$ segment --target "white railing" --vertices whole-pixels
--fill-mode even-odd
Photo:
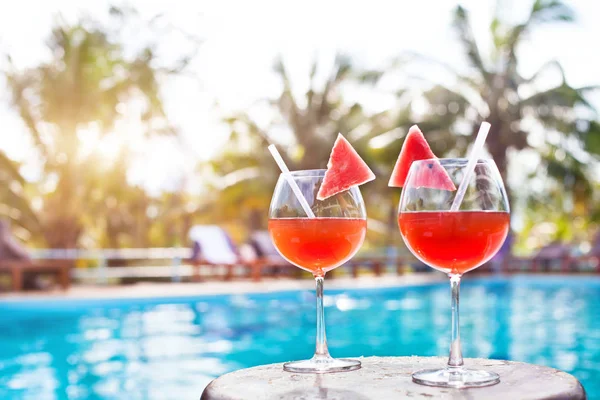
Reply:
[[[192,257],[192,248],[127,248],[123,249],[37,249],[28,251],[33,259],[60,260],[67,260],[77,262],[86,262],[94,266],[82,267],[72,269],[72,277],[80,281],[91,282],[98,284],[106,284],[112,279],[135,278],[139,279],[156,278],[169,279],[174,282],[179,282],[185,277],[191,277],[194,272],[192,266],[184,265],[183,261]],[[375,251],[361,253],[356,259],[372,259],[387,260],[384,264],[384,269],[396,268],[395,263],[398,256],[396,248],[388,248]],[[108,261],[155,261],[164,260],[165,265],[137,265],[118,267],[108,267]]]
[[[47,259],[81,261],[93,261],[98,266],[91,268],[76,268],[73,272],[74,278],[85,280],[92,280],[100,284],[106,284],[110,278],[139,277],[170,277],[173,282],[179,282],[183,276],[191,276],[191,268],[182,268],[182,260],[191,258],[192,252],[191,248],[131,248],[127,249],[37,249],[28,251],[33,259]],[[107,267],[109,260],[114,261],[150,260],[154,261],[159,260],[170,261],[170,265],[162,266]]]
[[[128,248],[124,249],[42,249],[30,250],[30,253],[33,258],[44,259],[93,260],[103,259],[126,260],[142,260],[146,259],[151,260],[177,258],[190,258],[192,250],[189,248]]]

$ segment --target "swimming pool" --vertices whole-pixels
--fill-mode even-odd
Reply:
[[[163,299],[0,301],[0,399],[197,399],[205,386],[213,377],[238,368],[310,357],[314,351],[314,293],[293,291],[280,293]],[[570,372],[581,380],[591,400],[600,397],[600,278],[515,277],[508,279],[465,279],[461,296],[461,318],[464,356],[517,360],[551,366]],[[446,355],[449,344],[449,289],[446,284],[430,284],[414,287],[326,291],[326,312],[329,346],[333,356],[390,355]]]

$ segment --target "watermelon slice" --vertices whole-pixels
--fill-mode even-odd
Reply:
[[[375,176],[368,166],[351,145],[340,133],[334,144],[327,166],[328,167],[317,195],[317,200],[324,200],[334,195],[351,188],[351,187],[358,186],[375,179]]]
[[[403,145],[388,185],[394,187],[403,187],[405,183],[412,162],[417,160],[432,159],[437,159],[424,137],[419,127],[415,125],[410,128]],[[421,170],[416,178],[415,183],[417,187],[424,187],[452,191],[457,190],[446,170],[436,160],[430,164],[428,169]]]

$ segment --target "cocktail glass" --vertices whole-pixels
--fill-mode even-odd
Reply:
[[[284,370],[291,372],[306,373],[325,373],[356,370],[360,368],[360,361],[349,359],[335,359],[331,357],[328,350],[325,329],[323,298],[323,287],[324,277],[327,272],[343,264],[354,256],[363,243],[366,233],[366,212],[359,188],[355,187],[322,201],[317,200],[316,196],[324,176],[325,170],[294,171],[291,174],[316,217],[310,219],[303,210],[285,177],[281,175],[275,188],[270,207],[268,227],[273,243],[281,255],[292,264],[312,273],[316,281],[317,315],[316,349],[314,356],[309,360],[284,363]]]
[[[417,371],[412,376],[414,382],[430,386],[453,387],[477,387],[497,384],[501,378],[495,373],[490,371],[469,369],[463,366],[459,328],[459,285],[463,274],[480,266],[492,258],[500,248],[508,233],[510,222],[508,198],[500,175],[493,160],[483,159],[477,161],[474,172],[459,210],[449,211],[457,191],[435,189],[435,175],[441,170],[435,164],[441,165],[458,188],[466,171],[468,159],[432,159],[412,162],[401,196],[399,210],[399,225],[402,236],[410,251],[420,260],[431,267],[447,274],[450,279],[452,295],[452,320],[450,354],[446,368]]]

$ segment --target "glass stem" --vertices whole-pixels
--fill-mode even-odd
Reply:
[[[452,321],[451,340],[450,353],[448,363],[448,367],[459,367],[463,366],[463,360],[460,339],[459,310],[459,295],[461,274],[450,274],[450,280],[452,295]]]
[[[327,345],[327,341],[326,337],[324,313],[323,296],[323,291],[324,277],[320,276],[315,276],[316,286],[317,315],[316,328],[316,343],[315,358],[328,358],[330,357]]]

